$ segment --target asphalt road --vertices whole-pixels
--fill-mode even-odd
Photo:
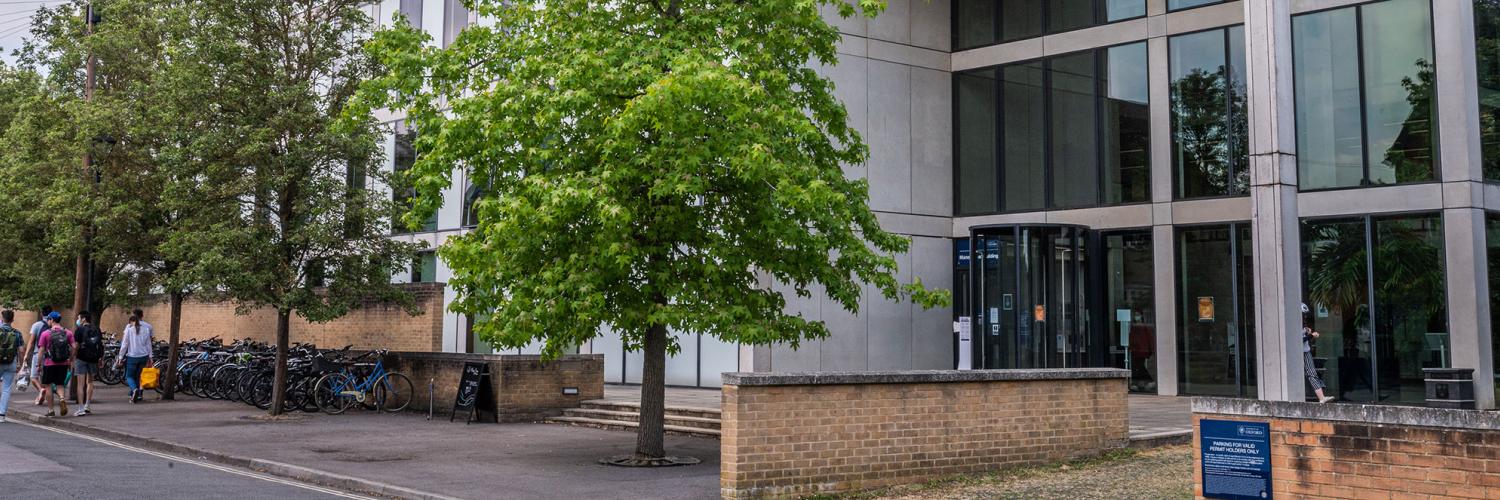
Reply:
[[[270,498],[281,500],[308,499],[365,498],[345,493],[310,486],[225,466],[188,461],[165,455],[123,447],[91,438],[31,426],[12,421],[0,424],[0,498],[53,499],[96,498],[170,498],[223,499]]]

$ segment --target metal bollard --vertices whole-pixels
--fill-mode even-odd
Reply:
[[[435,378],[431,378],[429,382],[429,413],[426,420],[431,420],[433,415],[433,404],[434,396]]]

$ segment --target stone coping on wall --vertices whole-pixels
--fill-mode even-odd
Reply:
[[[550,360],[544,360],[541,355],[525,354],[488,354],[433,352],[401,352],[393,351],[389,353],[406,359],[416,359],[463,362],[487,362],[512,361],[547,361],[551,362],[560,361],[595,359],[603,360],[604,354],[566,354]]]
[[[770,372],[760,373],[738,372],[724,373],[722,378],[724,385],[749,386],[836,385],[865,384],[892,384],[1021,381],[1101,379],[1127,379],[1129,374],[1128,370],[1109,368],[1072,368],[1068,369],[948,370],[869,371],[863,372]]]
[[[1269,401],[1231,398],[1194,397],[1191,404],[1191,411],[1196,414],[1213,414],[1217,415],[1353,422],[1476,430],[1500,430],[1500,413],[1493,412],[1407,406],[1334,403],[1325,404],[1304,402]]]

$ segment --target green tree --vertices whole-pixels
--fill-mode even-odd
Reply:
[[[785,312],[786,298],[772,283],[808,298],[815,284],[848,310],[857,310],[863,282],[871,284],[890,299],[909,298],[927,308],[948,302],[947,293],[896,281],[893,254],[907,251],[909,240],[882,230],[867,205],[868,183],[846,178],[841,166],[864,163],[869,152],[831,92],[833,85],[808,66],[834,63],[839,33],[819,15],[820,5],[834,5],[842,16],[875,15],[885,7],[879,0],[760,1],[674,0],[631,2],[535,0],[467,2],[496,25],[468,27],[448,48],[433,47],[426,35],[404,24],[377,35],[369,50],[390,71],[366,86],[360,109],[382,107],[405,111],[420,132],[415,145],[420,157],[405,175],[419,194],[405,220],[415,224],[437,208],[457,169],[465,170],[472,185],[489,186],[477,200],[477,228],[450,240],[438,251],[455,273],[450,283],[460,296],[451,309],[481,317],[474,330],[492,344],[511,348],[542,340],[546,356],[555,356],[610,329],[620,335],[628,349],[644,350],[641,416],[636,454],[618,460],[646,465],[668,460],[663,444],[665,358],[679,348],[670,331],[707,333],[734,344],[798,343],[828,336],[826,325]]]
[[[201,175],[223,183],[205,195],[230,202],[232,217],[207,219],[201,230],[172,233],[166,244],[174,261],[195,263],[192,282],[245,308],[268,307],[277,310],[275,389],[270,413],[279,414],[284,407],[290,319],[294,314],[313,322],[330,321],[370,301],[399,303],[416,313],[410,295],[391,283],[391,276],[410,262],[415,248],[386,238],[394,205],[366,182],[379,179],[379,131],[371,115],[359,115],[335,128],[358,84],[377,69],[361,49],[373,27],[364,10],[366,0],[247,0],[234,2],[191,2],[187,16],[194,29],[187,39],[181,75],[196,75],[212,96],[200,105],[211,112],[215,122],[205,124],[191,153],[203,161]]]
[[[52,147],[69,147],[68,132],[51,126],[66,117],[61,108],[61,99],[36,72],[25,68],[13,68],[0,64],[0,193],[0,241],[6,241],[6,251],[0,253],[0,295],[8,305],[35,310],[43,305],[63,303],[70,300],[73,288],[71,252],[65,238],[57,238],[44,216],[47,204],[54,205],[63,201],[48,191],[52,184],[48,175],[64,174],[63,168],[77,169],[76,156],[71,163],[33,161],[39,156],[55,158]]]

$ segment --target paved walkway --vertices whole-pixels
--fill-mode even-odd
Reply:
[[[113,386],[101,391],[91,416],[61,418],[63,424],[77,424],[196,449],[287,464],[404,487],[428,493],[461,498],[629,498],[702,499],[719,497],[719,441],[705,438],[666,436],[667,452],[700,458],[702,465],[652,469],[621,468],[597,464],[599,458],[632,452],[636,441],[633,433],[546,424],[478,424],[450,423],[445,415],[427,421],[425,415],[358,412],[339,415],[293,413],[291,421],[266,421],[263,412],[242,404],[183,396],[176,402],[150,401],[137,405],[127,404],[123,388]],[[12,399],[11,413],[45,414],[44,408],[30,404],[35,392],[25,392]]]
[[[1131,439],[1150,439],[1191,433],[1191,423],[1190,398],[1184,397],[1131,394],[1128,398],[1130,417],[1129,431]],[[666,392],[666,405],[699,408],[721,408],[721,392],[716,389],[669,387]],[[640,385],[629,385],[607,384],[604,392],[606,400],[636,402],[640,400]]]

